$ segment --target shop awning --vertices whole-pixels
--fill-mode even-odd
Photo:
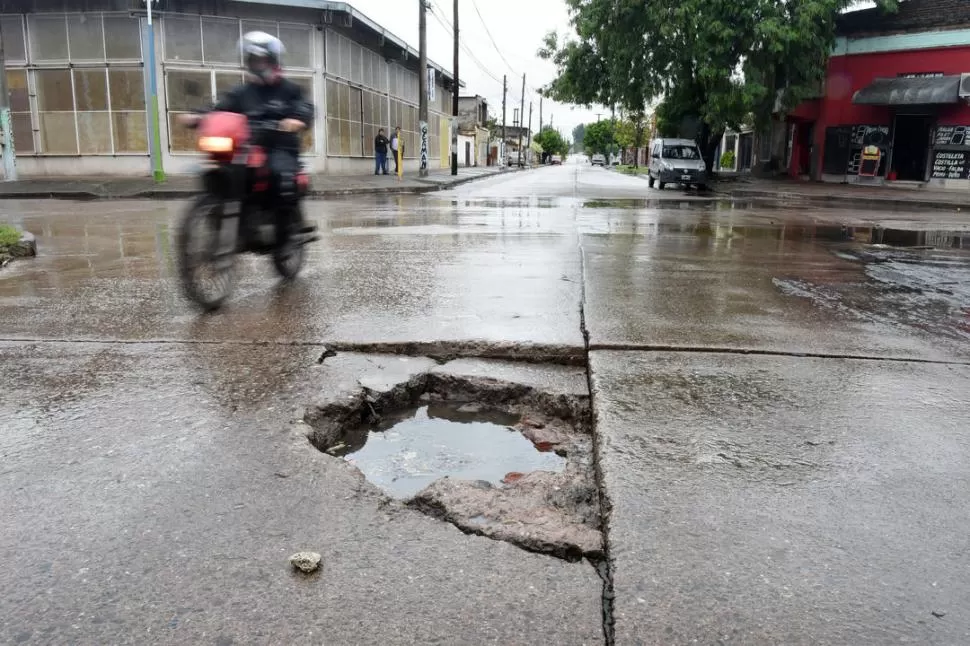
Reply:
[[[953,104],[959,101],[960,76],[944,76],[940,77],[908,78],[877,78],[868,86],[856,92],[853,98],[853,104],[874,105],[914,105]]]

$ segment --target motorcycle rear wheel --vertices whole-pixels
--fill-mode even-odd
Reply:
[[[211,195],[202,195],[193,202],[183,217],[176,235],[175,248],[180,283],[187,298],[204,311],[213,311],[221,307],[232,293],[235,285],[235,248],[225,250],[226,242],[221,240],[225,221],[222,216],[222,201]]]
[[[305,252],[304,245],[291,239],[275,250],[272,256],[274,267],[278,273],[284,280],[289,281],[294,280],[304,265],[305,259]]]

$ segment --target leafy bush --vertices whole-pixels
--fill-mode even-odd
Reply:
[[[21,237],[20,232],[15,228],[11,226],[3,224],[0,224],[0,247],[8,247],[17,244]]]
[[[720,168],[733,169],[735,164],[735,154],[733,150],[728,150],[721,156],[720,163]]]

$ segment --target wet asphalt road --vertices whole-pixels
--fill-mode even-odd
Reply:
[[[17,263],[0,272],[0,489],[0,643],[77,643],[602,644],[601,580],[591,567],[524,552],[510,545],[472,536],[383,499],[348,466],[309,447],[296,422],[305,406],[432,369],[481,372],[575,391],[584,369],[459,361],[443,367],[420,357],[343,353],[319,366],[320,343],[398,344],[443,341],[472,350],[510,343],[582,349],[588,337],[602,484],[611,509],[607,529],[614,584],[616,644],[970,644],[970,521],[964,505],[970,491],[970,253],[962,214],[853,211],[764,202],[744,203],[647,189],[646,181],[576,164],[469,183],[455,192],[309,204],[323,232],[298,283],[280,289],[265,258],[245,259],[235,300],[216,316],[200,317],[180,298],[168,238],[182,205],[153,202],[0,202],[0,216],[37,233],[42,257]],[[304,548],[324,554],[323,572],[309,580],[292,575],[285,557]],[[918,247],[873,245],[884,230],[899,230]]]

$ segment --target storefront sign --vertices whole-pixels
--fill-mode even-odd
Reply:
[[[950,125],[946,126],[938,126],[935,133],[934,142],[936,146],[966,146],[970,147],[970,125]]]
[[[936,179],[968,179],[968,172],[970,172],[970,151],[935,151],[933,159],[933,165],[931,174],[931,178]]]
[[[878,125],[858,125],[853,127],[852,139],[851,143],[855,146],[863,147],[869,145],[874,145],[886,148],[889,144],[889,137],[890,127]]]

